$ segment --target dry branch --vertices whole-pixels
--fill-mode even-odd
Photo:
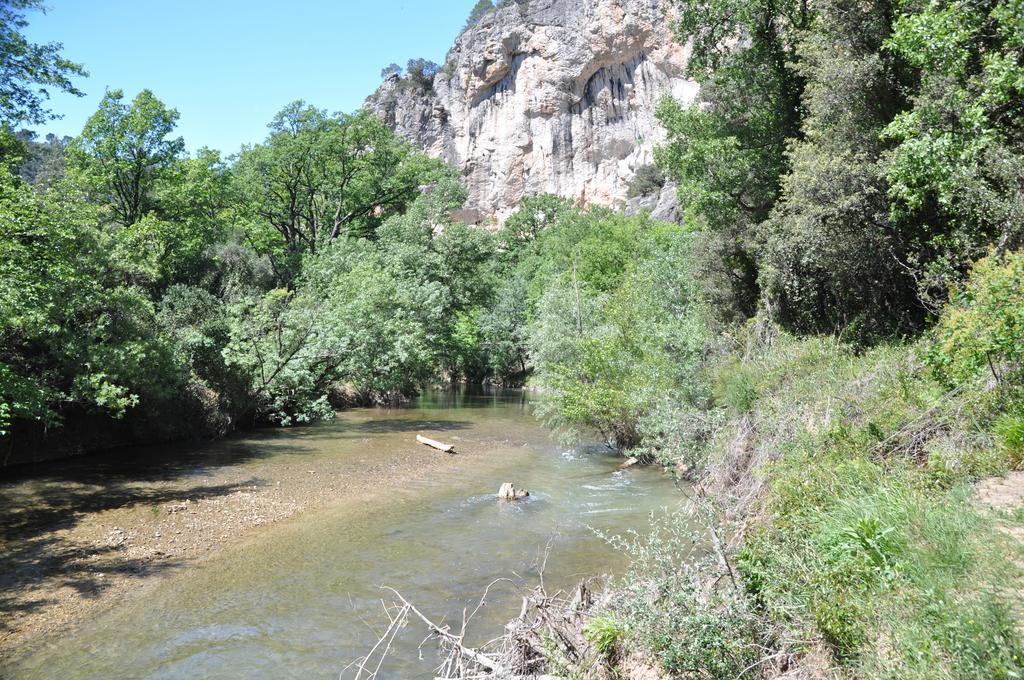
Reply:
[[[446,453],[455,453],[455,445],[446,444],[420,435],[416,435],[416,440],[420,443],[431,447]]]

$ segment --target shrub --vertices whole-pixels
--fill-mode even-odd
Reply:
[[[614,658],[619,641],[627,631],[626,625],[611,616],[604,615],[592,620],[583,628],[583,637],[593,644],[599,654],[608,659]]]
[[[934,344],[928,358],[930,366],[950,384],[961,384],[974,378],[983,370],[988,370],[998,382],[1020,369],[1024,360],[1024,252],[1015,252],[1001,258],[993,254],[979,261],[965,284],[948,305],[934,331]]]
[[[666,183],[666,178],[662,170],[655,164],[649,164],[639,167],[634,176],[630,181],[628,186],[627,197],[632,198],[652,195],[660,192]]]
[[[735,678],[771,657],[774,646],[770,627],[756,609],[754,602],[742,588],[736,587],[717,561],[705,551],[706,538],[702,532],[694,530],[682,514],[654,520],[653,532],[639,540],[620,541],[619,545],[631,555],[633,562],[625,586],[614,603],[616,614],[626,625],[629,641],[654,654],[664,670],[674,677]]]

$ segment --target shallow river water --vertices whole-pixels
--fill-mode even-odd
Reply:
[[[13,669],[13,677],[36,678],[337,678],[349,662],[369,650],[386,624],[380,601],[382,585],[393,586],[431,618],[458,624],[463,607],[474,604],[488,583],[503,576],[534,584],[539,559],[550,541],[551,550],[544,574],[546,585],[571,587],[582,576],[621,572],[626,560],[595,534],[645,530],[651,513],[679,504],[681,496],[666,477],[651,467],[615,471],[621,460],[595,447],[565,448],[535,421],[525,394],[509,391],[478,395],[434,394],[402,410],[356,409],[342,413],[335,422],[280,436],[290,454],[304,446],[308,455],[340,461],[388,456],[420,432],[453,443],[468,453],[466,463],[438,472],[425,471],[399,490],[376,496],[358,494],[268,528],[194,567],[171,576],[66,635],[49,642]],[[427,631],[413,624],[393,647],[381,678],[432,677],[430,646],[417,650]],[[518,613],[520,598],[510,586],[498,586],[474,623],[480,635],[493,634]],[[529,500],[500,504],[494,494],[505,480],[530,490]]]

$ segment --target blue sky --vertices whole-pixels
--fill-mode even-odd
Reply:
[[[46,0],[48,13],[30,12],[27,36],[35,42],[62,41],[66,57],[84,64],[91,76],[77,83],[88,95],[81,99],[55,94],[51,101],[53,110],[65,117],[36,130],[76,136],[107,88],[124,90],[128,98],[147,87],[181,114],[178,129],[191,151],[206,145],[232,154],[243,144],[264,140],[267,122],[287,103],[299,98],[332,111],[355,111],[380,82],[380,70],[392,61],[403,65],[413,57],[424,57],[441,63],[476,0],[296,0],[291,3],[249,0]]]

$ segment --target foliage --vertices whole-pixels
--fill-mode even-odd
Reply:
[[[1024,169],[1024,107],[1024,27],[1021,23],[1022,7],[1019,0],[991,0],[987,2],[900,3],[888,47],[918,70],[920,81],[913,94],[913,106],[891,119],[884,136],[896,144],[886,166],[892,215],[902,223],[922,224],[920,248],[928,254],[922,282],[923,291],[940,297],[993,242],[1001,248],[1020,247],[1024,238],[1024,199],[1020,190]]]
[[[667,142],[656,150],[656,160],[666,174],[678,183],[679,202],[688,218],[705,229],[708,255],[702,264],[712,302],[724,317],[753,315],[758,299],[756,256],[758,224],[766,219],[779,196],[781,177],[789,168],[785,152],[788,139],[799,134],[801,77],[795,70],[794,46],[813,16],[806,3],[722,0],[708,3],[678,0],[680,20],[676,27],[677,39],[694,43],[688,69],[702,85],[697,105],[685,107],[669,96],[658,107],[657,116],[667,133]]]
[[[613,448],[631,448],[640,443],[639,421],[659,396],[666,393],[686,395],[693,385],[707,339],[705,317],[686,266],[688,247],[687,236],[675,228],[659,227],[641,217],[629,219],[599,213],[570,214],[543,237],[543,262],[537,266],[537,276],[549,282],[539,301],[531,328],[530,343],[538,381],[550,394],[541,412],[551,424],[563,428],[570,435],[579,427],[596,428]]]
[[[702,86],[695,106],[684,107],[669,97],[657,109],[668,138],[655,155],[665,174],[677,181],[682,212],[706,231],[695,252],[699,275],[712,305],[725,319],[750,318],[760,306],[790,330],[803,333],[839,332],[864,346],[918,332],[941,308],[948,290],[991,245],[1010,250],[1021,244],[1024,209],[1021,199],[1021,30],[1017,0],[965,3],[876,0],[867,4],[836,0],[815,4],[747,0],[700,3],[678,0],[677,38],[692,41],[691,73]]]
[[[492,12],[495,8],[493,0],[478,0],[471,10],[464,27],[463,32],[473,27],[480,22],[482,18]]]
[[[258,251],[270,256],[283,283],[295,277],[302,253],[315,251],[327,242],[346,235],[374,237],[379,226],[392,215],[402,212],[418,193],[421,186],[437,181],[448,172],[442,164],[418,153],[396,137],[380,120],[364,112],[352,115],[333,115],[296,101],[278,113],[270,125],[271,133],[264,144],[244,148],[235,165],[237,208],[247,222],[249,238]]]
[[[509,258],[515,259],[523,255],[523,249],[531,249],[536,254],[536,241],[544,229],[556,223],[560,215],[569,211],[572,207],[572,201],[552,194],[541,194],[524,198],[520,203],[517,209],[506,221],[498,235],[499,246]]]
[[[631,557],[631,567],[623,588],[618,592],[613,611],[626,627],[626,645],[653,656],[665,671],[675,677],[737,678],[761,660],[764,649],[771,643],[771,632],[743,591],[737,588],[711,556],[702,556],[702,535],[677,514],[654,518],[649,534],[624,538],[618,537],[611,540]],[[714,580],[717,586],[706,586]]]
[[[122,90],[112,90],[105,94],[96,113],[89,118],[81,135],[73,141],[69,149],[69,164],[80,182],[108,203],[117,222],[124,226],[130,226],[157,207],[152,196],[156,186],[183,152],[184,142],[182,138],[170,138],[178,118],[178,111],[168,108],[148,90],[141,91],[130,104],[124,103]]]
[[[955,294],[935,329],[936,342],[929,355],[929,363],[939,374],[953,384],[970,383],[981,370],[989,371],[996,380],[1007,378],[1016,382],[1024,364],[1024,252],[1007,253],[1002,259],[994,254],[979,261],[962,289]]]
[[[44,141],[36,141],[36,134],[27,130],[20,130],[17,136],[25,143],[25,155],[18,167],[18,173],[26,182],[42,189],[47,189],[55,182],[63,178],[65,173],[66,163],[65,157],[66,149],[71,141],[70,137],[58,137],[53,134],[47,134]]]
[[[666,179],[662,170],[657,164],[648,164],[638,168],[630,182],[628,188],[627,197],[632,198],[646,196],[658,193],[665,186]]]
[[[81,65],[68,60],[61,55],[62,44],[53,42],[41,45],[29,42],[22,31],[29,25],[25,15],[28,10],[44,10],[41,0],[1,0],[0,5],[0,127],[11,128],[19,124],[38,124],[57,117],[46,107],[50,88],[77,96],[85,94],[72,85],[71,77],[88,75]]]
[[[142,290],[111,277],[109,237],[97,227],[96,213],[75,193],[51,192],[41,197],[5,170],[0,177],[2,216],[0,309],[3,313],[2,396],[7,421],[0,426],[4,430],[14,421],[58,425],[67,413],[100,413],[118,417],[138,406],[141,418],[171,400],[181,381],[168,345],[156,330],[155,310]]]
[[[904,263],[914,254],[908,251],[913,225],[893,225],[889,218],[881,130],[906,104],[902,94],[910,77],[898,58],[882,48],[891,31],[892,6],[886,0],[863,4],[834,0],[816,6],[816,17],[805,31],[797,50],[804,112],[800,137],[791,143],[788,153],[790,170],[783,180],[782,193],[769,220],[760,226],[765,248],[760,258],[761,284],[777,318],[788,327],[804,332],[841,332],[851,340],[867,344],[919,329],[924,311],[916,301],[916,280]]]
[[[434,77],[440,70],[440,66],[432,61],[421,58],[416,58],[408,60],[405,72],[406,81],[411,83],[425,91],[429,92],[433,92],[433,81]]]

